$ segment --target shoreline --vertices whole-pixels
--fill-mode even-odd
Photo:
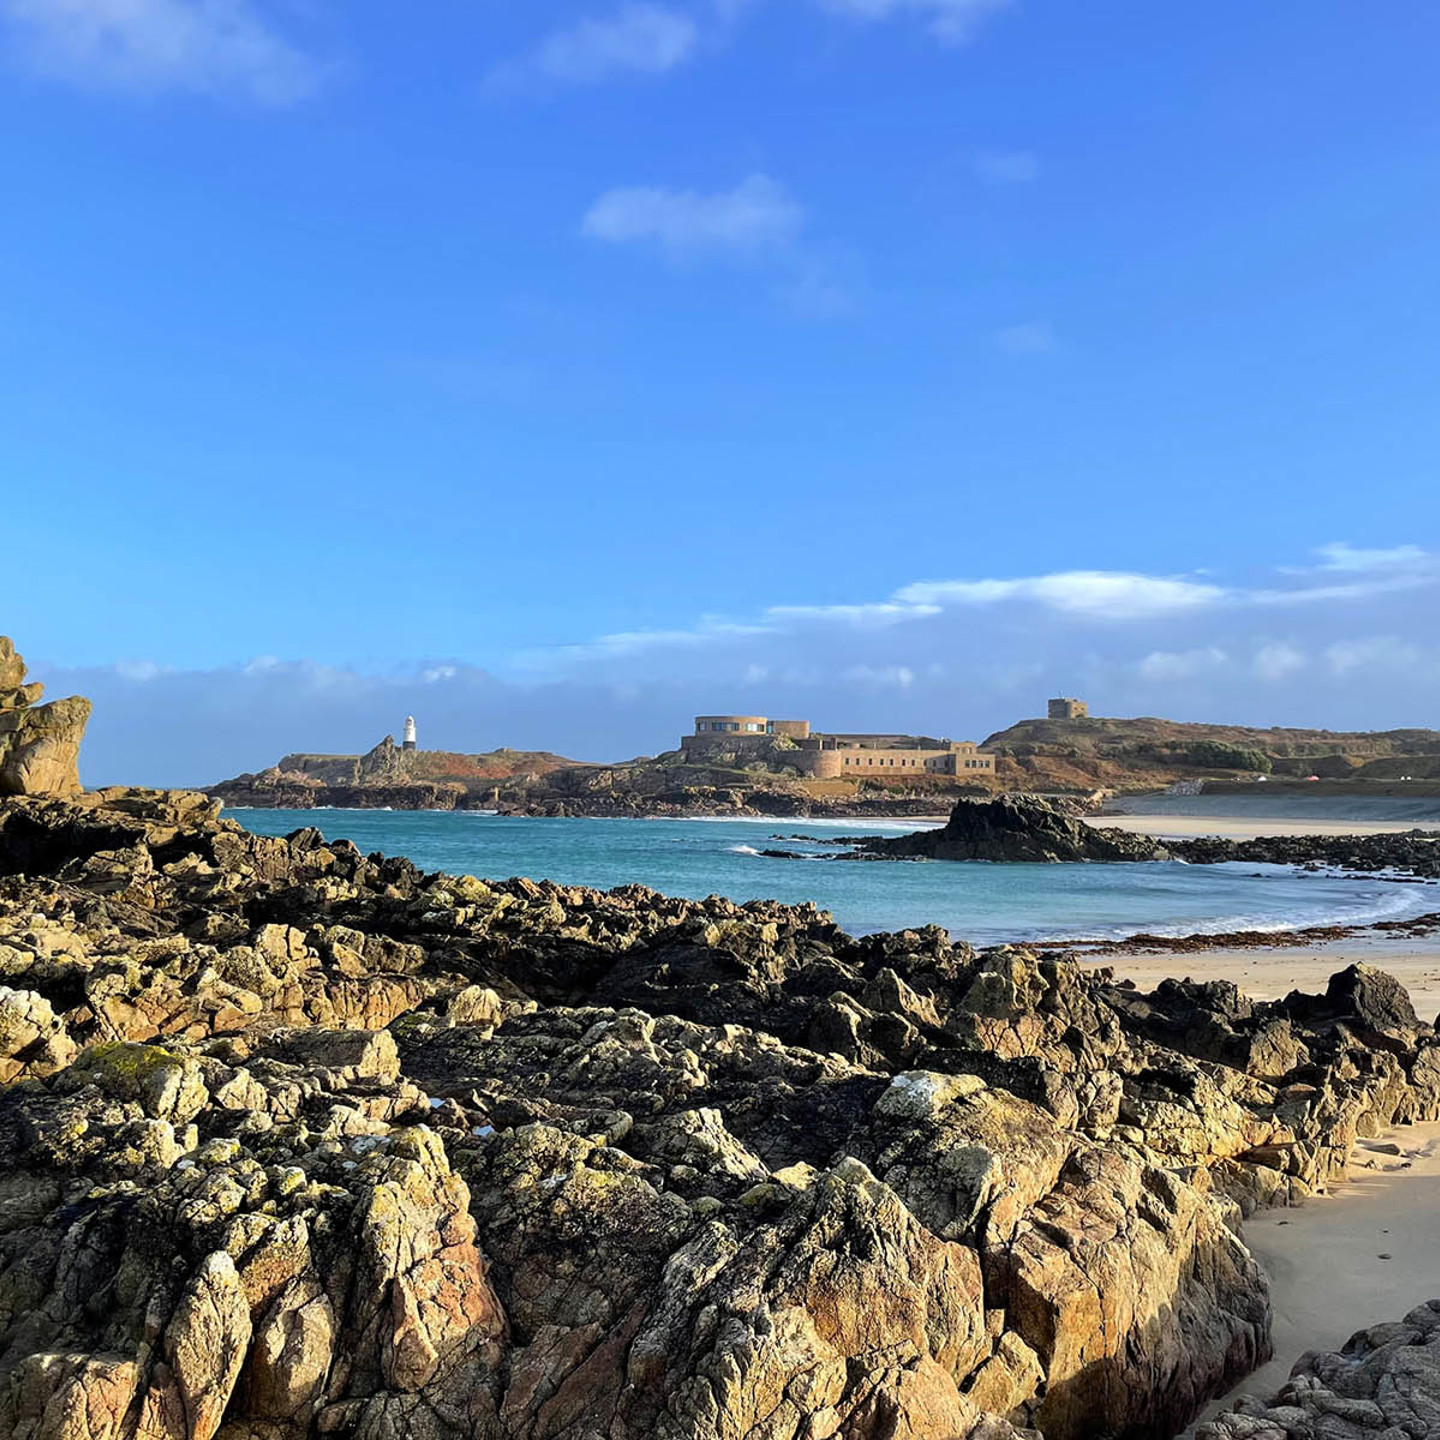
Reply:
[[[1187,1440],[1199,1424],[1232,1407],[1241,1396],[1254,1395],[1269,1401],[1285,1384],[1295,1363],[1308,1351],[1335,1352],[1357,1331],[1393,1320],[1440,1294],[1440,1121],[1396,1127],[1355,1144],[1347,1180],[1293,1208],[1258,1210],[1244,1221],[1242,1239],[1269,1276],[1274,1356],[1208,1405],[1177,1440]]]
[[[1118,982],[1130,982],[1147,993],[1166,979],[1229,982],[1254,1001],[1280,1000],[1292,992],[1323,993],[1332,975],[1354,964],[1364,964],[1385,971],[1404,985],[1420,1018],[1432,1023],[1440,1011],[1440,935],[1396,937],[1363,932],[1330,940],[1247,948],[1221,943],[1180,953],[1154,950],[1136,950],[1109,954],[1079,953],[1074,956],[1087,971],[1112,970]]]

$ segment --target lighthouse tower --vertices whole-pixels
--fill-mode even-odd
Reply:
[[[407,716],[404,723],[402,749],[407,752],[414,752],[417,748],[416,722],[413,716]]]

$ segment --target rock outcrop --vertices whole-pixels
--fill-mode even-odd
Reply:
[[[79,790],[78,751],[91,710],[90,702],[82,697],[71,697],[44,704],[38,703],[45,687],[39,682],[26,683],[26,666],[8,637],[0,636],[0,796],[74,793]]]
[[[1376,1324],[1355,1334],[1338,1353],[1306,1354],[1297,1362],[1286,1385],[1268,1402],[1247,1396],[1226,1413],[1196,1428],[1197,1440],[1423,1440],[1440,1434],[1440,1299],[1416,1307],[1399,1322]]]
[[[855,939],[812,906],[674,900],[635,885],[611,891],[430,873],[304,829],[280,840],[244,833],[202,795],[113,791],[0,804],[0,1412],[0,1433],[22,1440],[304,1440],[325,1435],[371,1440],[993,1440],[1171,1433],[1270,1354],[1266,1280],[1242,1242],[1244,1213],[1296,1201],[1342,1177],[1353,1140],[1395,1122],[1440,1116],[1440,1047],[1389,978],[1360,966],[1317,996],[1256,1005],[1225,985],[1167,984],[1148,996],[1072,964],[1006,948],[978,954],[936,928]]]
[[[1068,862],[1091,861],[1150,861],[1169,858],[1165,848],[1145,837],[1116,830],[1098,830],[1077,817],[1071,808],[1034,795],[1014,794],[987,800],[959,800],[944,827],[890,839],[866,840],[861,847],[865,853],[884,858],[923,858],[956,861]]]

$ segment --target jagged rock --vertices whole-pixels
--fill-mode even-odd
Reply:
[[[38,704],[44,686],[24,683],[27,668],[8,637],[0,636],[0,796],[14,795],[69,794],[79,791],[78,762],[79,746],[91,712],[90,702],[79,696]]]
[[[1440,1299],[1416,1307],[1399,1322],[1374,1325],[1355,1334],[1338,1353],[1308,1353],[1297,1362],[1286,1385],[1268,1402],[1245,1396],[1226,1413],[1197,1427],[1197,1440],[1420,1440],[1440,1434]]]
[[[201,795],[108,792],[0,804],[0,1332],[0,1433],[26,1440],[138,1440],[159,1434],[226,1440],[600,1440],[1006,1439],[1033,1425],[1051,1438],[1173,1431],[1268,1352],[1266,1283],[1239,1236],[1241,1211],[1298,1200],[1341,1176],[1354,1139],[1395,1121],[1440,1113],[1440,1044],[1377,971],[1338,977],[1327,996],[1259,1005],[1226,988],[1175,983],[1146,996],[1064,961],[1005,948],[978,955],[936,929],[854,939],[814,908],[433,875],[305,829],[281,840],[246,835]]]
[[[866,840],[861,847],[866,853],[884,858],[925,858],[956,861],[1028,861],[1032,862],[1115,861],[1150,861],[1168,858],[1167,850],[1151,839],[1119,830],[1098,830],[1075,817],[1066,807],[1035,795],[1011,794],[988,800],[959,800],[944,827],[891,839]]]

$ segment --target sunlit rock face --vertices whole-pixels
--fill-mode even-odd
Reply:
[[[937,928],[852,938],[812,905],[672,899],[635,885],[611,891],[428,873],[305,828],[283,839],[247,834],[200,793],[120,790],[0,801],[0,1435],[25,1440],[542,1440],[1001,1440],[1172,1433],[1270,1353],[1267,1282],[1243,1242],[1243,1214],[1300,1199],[1343,1174],[1352,1141],[1390,1123],[1440,1115],[1440,1047],[1391,980],[1362,966],[1338,976],[1325,996],[1253,1003],[1228,986],[1170,982],[1146,995],[1070,963],[1006,947],[979,954]]]
[[[0,635],[0,795],[64,795],[79,792],[78,751],[91,711],[91,702],[81,697],[71,697],[44,704],[38,703],[44,688],[40,682],[26,683],[26,665],[9,638]]]

